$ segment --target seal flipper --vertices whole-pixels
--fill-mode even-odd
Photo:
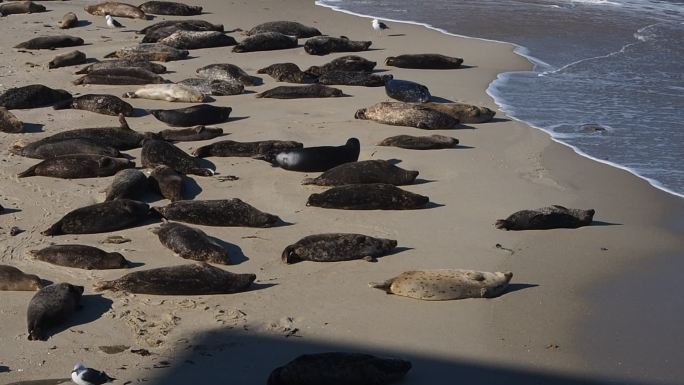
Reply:
[[[384,291],[388,294],[392,294],[391,289],[390,289],[394,279],[389,279],[389,280],[382,282],[373,282],[369,283],[369,287],[379,289]]]
[[[38,165],[33,165],[35,166],[32,166],[28,169],[18,174],[17,175],[18,178],[22,178],[26,177],[35,176],[35,170],[37,166]]]
[[[502,229],[509,230],[509,225],[506,219],[500,219],[496,221],[495,226],[498,229]]]
[[[116,281],[99,281],[94,284],[93,289],[96,292],[101,292],[107,290],[116,290],[114,283]]]
[[[64,234],[61,227],[62,223],[62,219],[54,224],[49,228],[41,233],[43,235],[51,236]]]
[[[282,262],[288,264],[293,264],[301,261],[301,260],[294,252],[294,245],[288,245],[284,250],[281,256]]]

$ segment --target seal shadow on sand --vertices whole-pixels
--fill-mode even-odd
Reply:
[[[592,224],[591,222],[590,226],[620,226],[624,225],[622,223],[618,223],[608,222],[602,221],[592,220]]]
[[[68,384],[72,384],[71,379],[69,378],[62,378],[58,379],[51,379],[33,380],[14,382],[6,385],[53,385]]]
[[[227,251],[228,251],[229,261],[230,259],[230,265],[236,265],[248,261],[249,259],[243,252],[241,248],[237,245],[212,236],[208,236],[217,243]]]
[[[148,115],[149,113],[147,109],[139,108],[134,108],[132,113],[131,116],[132,117],[142,117]]]
[[[11,208],[6,207],[5,206],[4,211],[0,212],[0,216],[9,214],[23,211],[21,209]]]
[[[89,294],[81,297],[79,309],[65,322],[53,328],[50,328],[46,334],[50,337],[65,331],[73,327],[91,323],[101,318],[106,312],[110,310],[113,303],[113,301],[104,297],[100,294]]]
[[[513,284],[509,284],[507,288],[502,295],[503,296],[507,295],[507,294],[522,290],[529,288],[537,287],[540,285],[536,284],[515,283],[511,283]]]
[[[22,128],[22,133],[36,133],[43,132],[43,130],[44,124],[36,123],[23,123]]]

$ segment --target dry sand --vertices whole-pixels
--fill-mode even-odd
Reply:
[[[682,377],[681,285],[677,269],[684,244],[684,201],[660,191],[628,173],[575,155],[570,149],[552,142],[546,134],[499,114],[495,122],[473,125],[473,129],[433,132],[457,137],[464,147],[450,150],[414,151],[374,145],[385,137],[401,134],[424,135],[430,132],[353,119],[355,110],[387,99],[382,88],[340,87],[352,97],[314,100],[255,99],[253,94],[277,85],[266,75],[262,86],[249,88],[250,93],[218,98],[214,104],[232,106],[234,119],[221,125],[230,140],[290,139],[310,145],[340,145],[353,135],[362,142],[360,159],[398,159],[402,168],[420,171],[420,183],[405,189],[429,196],[436,207],[414,211],[343,211],[305,207],[307,196],[324,188],[300,185],[302,178],[316,176],[273,168],[262,161],[238,158],[210,158],[219,173],[214,177],[194,177],[196,199],[240,198],[264,211],[276,214],[291,225],[267,229],[237,228],[202,228],[208,233],[234,245],[231,251],[239,263],[227,269],[258,274],[256,289],[243,294],[181,298],[105,293],[97,296],[90,288],[97,279],[115,279],[125,271],[81,271],[29,260],[24,252],[54,243],[87,243],[122,253],[141,269],[187,263],[160,245],[149,224],[116,233],[132,240],[120,245],[100,245],[106,234],[45,237],[39,233],[72,209],[104,199],[100,192],[112,178],[65,180],[40,177],[17,179],[16,175],[37,161],[8,154],[8,147],[17,140],[31,141],[66,129],[114,125],[117,119],[80,110],[54,111],[50,108],[14,111],[31,129],[25,134],[0,134],[3,182],[0,186],[0,203],[10,212],[0,215],[0,260],[55,282],[65,281],[87,287],[82,309],[69,325],[45,342],[27,341],[25,311],[33,292],[0,292],[0,370],[0,383],[66,377],[77,360],[105,371],[121,383],[174,384],[202,383],[263,384],[271,370],[304,353],[339,350],[367,352],[410,359],[414,364],[403,384],[677,383]],[[268,20],[294,20],[316,27],[328,34],[373,41],[372,50],[361,54],[398,78],[426,83],[434,96],[497,108],[484,89],[501,72],[530,68],[508,45],[448,36],[419,26],[391,23],[391,34],[377,35],[370,27],[370,20],[316,7],[311,1],[202,1],[206,20],[244,29]],[[127,28],[112,30],[105,27],[104,19],[84,13],[85,1],[43,2],[50,12],[1,18],[3,55],[0,61],[0,89],[38,83],[83,94],[99,92],[120,95],[136,86],[73,86],[75,68],[46,69],[49,59],[67,50],[19,52],[9,47],[36,35],[61,33],[55,23],[70,10],[88,24],[63,32],[82,37],[88,45],[78,48],[97,60],[117,48],[134,44],[141,37],[132,33],[153,22],[118,18]],[[514,272],[512,289],[500,298],[432,303],[387,295],[366,285],[416,268],[463,268]],[[321,232],[355,232],[398,240],[401,251],[372,263],[364,262],[281,264],[282,248],[304,236]],[[310,56],[300,49],[234,55],[229,48],[192,50],[192,59],[167,63],[172,82],[191,77],[195,69],[211,63],[233,62],[252,74],[271,63],[291,61],[304,68],[344,55]],[[551,205],[596,209],[595,225],[575,230],[508,232],[493,228],[494,221],[520,209]],[[433,52],[463,57],[471,68],[446,71],[406,70],[382,65],[388,55]],[[147,115],[128,119],[135,131],[157,131],[168,127]],[[137,108],[178,108],[186,105],[135,99],[130,102]],[[124,352],[106,354],[99,347],[121,345]],[[187,152],[208,142],[179,143]],[[13,225],[26,231],[12,238],[7,234]],[[237,181],[220,181],[226,174],[240,177]],[[150,355],[133,354],[130,349],[145,349]],[[140,149],[127,152],[138,159]]]

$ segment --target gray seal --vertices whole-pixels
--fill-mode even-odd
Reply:
[[[202,176],[211,176],[215,173],[207,168],[202,167],[201,159],[189,155],[174,145],[162,140],[146,140],[143,145],[141,156],[141,160],[143,167],[149,168],[153,168],[159,165],[166,165],[183,174],[192,174]]]
[[[202,104],[179,109],[161,110],[148,110],[155,118],[171,126],[180,127],[186,127],[198,125],[206,125],[224,123],[228,120],[232,111],[232,107],[222,107],[205,104]]]
[[[326,55],[335,52],[355,52],[368,50],[372,43],[371,41],[353,41],[343,37],[338,38],[327,36],[318,36],[308,39],[305,43],[304,48],[307,53],[313,55]]]
[[[63,35],[59,35],[57,36],[43,36],[34,38],[14,46],[14,48],[21,49],[37,50],[42,49],[52,49],[66,47],[80,46],[84,44],[84,40],[78,37]]]
[[[63,54],[58,55],[54,58],[48,63],[48,68],[52,69],[57,68],[82,64],[86,62],[86,56],[83,52],[76,50]]]
[[[269,140],[252,142],[238,142],[230,140],[225,140],[212,143],[212,144],[197,148],[192,154],[202,158],[211,156],[220,157],[250,157],[257,158],[269,161],[273,159],[276,153],[284,151],[303,148],[303,144],[298,142],[292,141]]]
[[[165,222],[159,228],[154,230],[162,244],[182,258],[198,261],[202,261],[225,265],[230,264],[229,255],[227,250],[201,230],[179,223]]]
[[[423,103],[427,102],[431,99],[431,95],[427,87],[418,83],[410,81],[387,78],[385,84],[385,90],[388,97],[404,102],[415,103]]]
[[[488,108],[460,103],[439,103],[429,102],[423,104],[425,107],[448,114],[463,123],[484,123],[492,120],[496,112]]]
[[[41,280],[37,275],[23,273],[19,268],[7,265],[0,265],[0,291],[35,291],[40,289],[44,286]]]
[[[300,23],[292,21],[272,21],[260,24],[254,27],[245,33],[248,35],[253,35],[266,32],[277,32],[285,35],[294,36],[297,38],[306,38],[323,35],[317,28],[306,26]]]
[[[170,36],[179,31],[210,31],[223,33],[223,27],[221,24],[219,30],[214,26],[205,25],[203,21],[200,23],[179,21],[176,23],[168,24],[148,30],[147,31],[141,42],[144,43],[155,43]]]
[[[361,353],[337,352],[326,352],[322,353],[301,355],[284,366],[274,369],[268,378],[267,385],[315,385],[319,384],[334,385],[387,385],[397,382],[402,379],[411,368],[411,363],[405,360],[393,358],[383,358]]]
[[[85,94],[72,99],[59,102],[53,105],[53,109],[57,110],[64,109],[76,109],[90,111],[96,113],[113,116],[117,116],[120,114],[129,117],[133,115],[133,107],[128,103],[116,96],[107,94]]]
[[[50,236],[65,234],[82,234],[105,233],[120,230],[131,227],[141,222],[148,217],[149,206],[142,202],[124,199],[115,200],[87,206],[72,210],[49,228],[40,234]]]
[[[357,110],[355,114],[355,119],[372,120],[384,124],[402,126],[414,127],[422,129],[434,130],[439,129],[454,129],[459,128],[460,121],[444,113],[425,107],[421,104],[416,104],[396,102],[381,102],[369,107]]]
[[[263,32],[248,37],[243,40],[232,49],[233,52],[239,53],[261,51],[280,50],[284,49],[297,48],[298,44],[297,37],[289,36],[276,32]]]
[[[275,163],[284,169],[293,171],[310,172],[322,172],[345,163],[357,161],[360,151],[360,141],[356,138],[350,138],[343,146],[321,146],[296,149],[280,152],[275,155]]]
[[[312,85],[296,86],[279,86],[262,92],[256,95],[257,98],[293,99],[302,98],[316,98],[339,97],[348,96],[343,93],[342,90],[320,84],[310,84]]]
[[[390,239],[376,238],[361,234],[328,233],[307,236],[293,244],[287,246],[284,250],[281,256],[283,263],[292,264],[301,261],[330,262],[347,261],[361,259],[368,259],[373,260],[388,254],[397,246],[397,241]]]
[[[276,63],[269,66],[262,68],[257,71],[258,74],[267,74],[277,81],[280,82],[296,83],[303,84],[316,82],[316,77],[304,72],[294,63]]]
[[[156,84],[165,83],[165,79],[159,75],[140,67],[125,67],[121,68],[115,68],[96,70],[92,70],[87,74],[79,78],[72,82],[74,85],[89,84],[129,85],[133,85]]]
[[[404,210],[421,209],[426,207],[429,201],[428,197],[406,191],[390,184],[373,183],[375,184],[344,185],[332,188],[322,193],[315,193],[310,195],[307,202],[307,206],[311,206],[334,209],[357,210]]]
[[[114,17],[134,18],[141,19],[148,19],[144,11],[137,7],[129,4],[116,2],[105,2],[99,4],[86,6],[84,10],[89,13],[96,16],[104,16],[108,14]]]
[[[120,253],[114,252],[110,253],[95,247],[85,245],[73,244],[68,245],[52,245],[40,250],[33,250],[29,251],[30,256],[37,260],[60,266],[92,270],[117,269],[129,267],[129,263]]]
[[[28,109],[45,107],[52,105],[60,101],[71,99],[72,95],[67,91],[59,89],[55,89],[39,84],[34,84],[25,86],[8,89],[0,95],[0,105],[8,109]]]
[[[420,136],[402,135],[398,135],[386,138],[376,145],[381,146],[389,146],[402,148],[406,149],[421,150],[444,149],[456,147],[459,143],[459,140],[455,138],[441,135]]]
[[[60,156],[69,155],[86,154],[106,156],[116,158],[121,158],[122,154],[114,147],[107,146],[90,141],[86,139],[62,139],[64,140],[45,141],[41,140],[25,145],[15,144],[8,150],[13,154],[36,159],[48,159]]]
[[[157,30],[171,26],[180,25],[188,25],[197,28],[195,30],[217,31],[222,32],[224,31],[224,26],[221,24],[213,24],[203,20],[191,19],[187,19],[183,20],[169,20],[158,22],[154,24],[148,26],[137,32],[138,34],[147,35]],[[182,29],[191,30],[186,28],[180,28]]]
[[[15,14],[26,14],[46,12],[46,8],[42,5],[35,3],[31,1],[15,1],[3,4],[0,4],[0,15],[5,16]]]
[[[167,70],[165,66],[145,60],[115,59],[94,63],[85,67],[74,73],[79,74],[86,74],[91,71],[118,68],[136,67],[145,69],[157,74],[164,74]]]
[[[210,265],[204,262],[152,269],[129,273],[118,279],[111,281],[102,281],[95,284],[94,290],[99,292],[104,290],[119,291],[124,291],[137,294],[166,295],[196,295],[227,294],[236,293],[248,290],[252,283],[256,278],[256,274],[235,274]]]
[[[63,155],[58,157],[46,159],[23,172],[16,174],[18,178],[37,176],[43,176],[67,179],[90,178],[110,176],[123,169],[135,167],[135,163],[127,159],[88,154],[75,154],[73,155]]]
[[[451,57],[439,54],[407,54],[394,57],[388,57],[385,61],[386,65],[402,68],[417,69],[455,69],[460,68],[463,62],[462,58]]]
[[[161,165],[154,168],[149,177],[149,180],[151,188],[161,194],[165,198],[173,202],[183,199],[183,175],[169,167],[164,165]]]
[[[336,71],[372,72],[377,63],[355,55],[347,55],[335,59],[321,66],[310,66],[305,72],[317,77],[329,72]]]
[[[73,285],[66,283],[58,283],[44,287],[37,292],[30,301],[27,310],[27,317],[28,339],[45,341],[48,337],[47,331],[63,323],[75,312],[83,294],[83,287]]]
[[[0,131],[8,133],[18,133],[22,132],[23,128],[23,123],[13,114],[5,107],[0,107]]]
[[[193,78],[189,78],[176,83],[193,88],[206,95],[219,96],[236,95],[244,93],[244,85],[240,83],[236,82],[217,79]]]
[[[383,183],[396,185],[396,186],[413,184],[419,173],[418,171],[409,171],[396,166],[384,160],[366,160],[341,164],[325,172],[316,178],[307,178],[301,184],[306,185],[333,186],[353,184]]]
[[[161,15],[187,16],[200,15],[203,8],[200,6],[191,6],[183,3],[163,1],[149,1],[140,5],[139,8],[144,12],[148,14]]]
[[[200,77],[210,79],[216,79],[239,83],[245,86],[256,86],[262,83],[261,79],[257,77],[252,77],[239,67],[235,65],[227,63],[220,64],[213,64],[202,67],[196,70],[196,72]]]
[[[212,200],[175,201],[166,206],[160,207],[154,207],[153,210],[157,212],[165,219],[200,225],[213,226],[232,226],[255,227],[273,227],[280,219],[278,216],[263,212],[237,198],[232,199]]]
[[[558,205],[531,210],[522,210],[514,213],[505,219],[500,219],[496,221],[496,228],[508,230],[542,230],[560,228],[577,228],[590,225],[592,223],[595,210],[569,209]]]
[[[174,142],[197,141],[207,140],[215,138],[223,134],[223,128],[206,127],[202,125],[192,127],[183,129],[169,129],[160,131],[158,134],[163,140]]]
[[[331,71],[321,75],[318,79],[319,84],[332,85],[362,86],[367,87],[380,87],[385,85],[386,81],[392,79],[392,75],[384,75],[380,76],[366,72],[356,71],[355,72],[349,71]]]
[[[68,29],[77,26],[78,22],[78,19],[75,13],[71,12],[67,12],[63,17],[58,23],[59,28],[62,29]]]
[[[139,170],[135,169],[125,169],[119,171],[115,174],[111,184],[107,188],[105,201],[110,201],[118,199],[134,199],[140,197],[146,193],[148,185],[147,176]]]
[[[234,46],[238,44],[236,40],[232,37],[224,34],[223,32],[211,31],[194,31],[180,30],[162,39],[158,40],[159,43],[168,45],[180,49],[198,49],[219,47],[230,46]]]
[[[164,62],[187,59],[190,51],[175,48],[159,43],[142,43],[136,46],[125,47],[104,56],[106,58],[113,58],[126,59],[138,61],[159,61]]]

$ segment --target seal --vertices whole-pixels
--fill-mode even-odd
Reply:
[[[57,48],[79,46],[84,44],[84,40],[78,37],[63,35],[56,36],[43,36],[34,38],[14,46],[14,48],[34,50],[47,49],[53,49]]]
[[[221,24],[213,24],[203,20],[191,19],[187,19],[185,20],[169,20],[158,22],[154,24],[148,26],[137,32],[139,34],[146,35],[156,30],[170,26],[179,25],[188,25],[198,29],[193,30],[199,30],[214,31],[223,32],[225,27]],[[191,29],[183,28],[187,30]]]
[[[243,40],[232,49],[232,52],[241,53],[247,52],[264,51],[288,49],[293,48],[297,48],[298,44],[297,38],[292,36],[288,36],[278,32],[264,32],[249,36]]]
[[[23,146],[20,144],[13,145],[9,150],[13,154],[36,159],[48,159],[66,155],[87,154],[104,156],[116,158],[122,158],[121,154],[116,148],[100,144],[84,139],[62,139],[64,140],[46,141],[40,140]]]
[[[265,160],[272,159],[277,152],[303,148],[303,144],[298,142],[292,141],[269,140],[252,142],[238,142],[230,140],[225,140],[212,143],[212,144],[197,148],[192,154],[201,158],[212,156],[219,157],[245,157],[262,158]]]
[[[206,127],[202,125],[199,125],[194,127],[183,129],[169,129],[160,131],[158,134],[163,140],[175,142],[196,141],[207,140],[215,138],[223,134],[223,130],[220,128]]]
[[[313,55],[326,55],[335,52],[355,52],[368,50],[372,43],[371,41],[353,41],[343,37],[338,38],[327,36],[318,36],[308,39],[305,43],[304,48],[307,53]]]
[[[247,32],[246,35],[254,35],[267,32],[277,32],[285,35],[294,36],[297,38],[306,38],[323,35],[317,28],[306,26],[300,23],[292,21],[272,21],[260,24],[254,27]]]
[[[13,114],[5,107],[0,107],[0,131],[8,133],[18,133],[22,132],[23,128],[23,123]]]
[[[120,230],[131,227],[143,221],[148,216],[149,206],[142,202],[124,199],[117,199],[117,200],[100,203],[83,207],[73,210],[67,214],[49,228],[40,234],[50,236],[65,234],[86,234],[110,232]]]
[[[71,12],[67,12],[63,17],[58,23],[59,28],[62,29],[68,29],[74,27],[76,27],[78,23],[78,19],[75,13]]]
[[[257,98],[295,99],[298,98],[315,98],[338,97],[348,96],[339,89],[319,84],[310,84],[312,85],[298,86],[280,86],[267,90],[256,95]]]
[[[164,1],[149,1],[140,5],[139,8],[144,12],[149,14],[160,15],[188,16],[199,15],[202,13],[202,6],[192,6],[181,3]]]
[[[343,71],[331,71],[321,75],[318,79],[319,84],[332,85],[344,85],[353,86],[376,87],[384,86],[386,81],[392,79],[392,75],[385,75],[381,76],[365,72],[357,71],[359,72]]]
[[[396,186],[413,184],[419,173],[418,171],[409,171],[396,166],[384,160],[366,160],[341,164],[325,172],[317,178],[307,178],[301,184],[306,185],[333,186],[352,184],[358,184],[381,183],[391,184]]]
[[[515,212],[505,219],[501,219],[497,220],[495,225],[497,229],[514,230],[541,230],[561,228],[577,228],[590,225],[592,223],[595,210],[569,209],[559,205],[552,205],[554,206],[540,208],[532,210],[523,210]]]
[[[29,255],[35,259],[41,261],[60,266],[90,270],[117,269],[129,267],[129,263],[120,253],[114,252],[110,253],[95,247],[85,245],[73,244],[68,245],[52,245],[40,250],[30,250]]]
[[[54,58],[48,63],[48,68],[52,69],[61,67],[77,65],[82,64],[86,62],[86,56],[83,52],[76,50],[63,54],[58,55]]]
[[[191,156],[172,144],[162,140],[155,140],[151,139],[144,141],[141,156],[141,160],[143,167],[149,168],[153,168],[159,165],[166,165],[183,174],[192,174],[202,176],[211,176],[215,173],[207,168],[202,168],[201,159]]]
[[[165,222],[158,228],[154,230],[162,244],[182,258],[198,261],[202,261],[225,265],[230,264],[229,255],[227,250],[201,230],[185,225],[178,223]]]
[[[257,77],[252,77],[239,67],[232,64],[225,63],[221,64],[213,64],[199,68],[195,71],[200,77],[210,79],[216,79],[239,83],[245,86],[256,86],[261,84],[262,80]]]
[[[497,297],[504,293],[507,288],[512,277],[512,272],[485,272],[469,270],[451,269],[436,269],[434,270],[422,270],[405,272],[382,283],[369,283],[370,287],[384,290],[388,293],[417,299],[434,301],[463,299],[470,298],[490,298]]]
[[[280,219],[279,217],[259,210],[237,198],[232,199],[212,200],[196,200],[190,201],[186,200],[173,202],[166,206],[152,208],[165,219],[200,225],[213,226],[230,226],[259,227],[264,228],[274,226]]]
[[[206,22],[199,20],[195,21],[191,20],[186,21],[180,21],[148,30],[142,40],[141,43],[155,43],[179,31],[211,31],[223,33],[223,25],[215,26],[212,24],[205,24]]]
[[[392,146],[406,149],[423,150],[439,149],[454,148],[459,144],[459,140],[455,138],[441,135],[421,136],[399,135],[386,138],[376,145],[381,146]]]
[[[425,107],[421,104],[415,104],[395,102],[381,102],[369,107],[357,110],[355,114],[355,119],[372,120],[383,124],[413,127],[430,130],[439,129],[454,129],[459,128],[460,121],[444,113]]]
[[[129,117],[133,115],[133,107],[128,103],[113,95],[105,94],[85,94],[72,99],[59,102],[53,105],[53,109],[57,110],[66,109],[76,109],[90,111],[96,113],[113,116],[123,115]]]
[[[132,60],[137,61],[158,61],[165,62],[185,59],[189,56],[189,51],[175,48],[159,43],[141,43],[136,46],[126,47],[105,55],[104,58],[115,58]]]
[[[135,163],[127,159],[97,155],[85,154],[77,154],[73,155],[65,155],[54,158],[46,159],[23,172],[16,175],[19,178],[34,176],[42,176],[69,179],[103,177],[110,176],[123,169],[135,167]]]
[[[37,275],[27,274],[15,267],[7,265],[0,265],[0,291],[35,291],[41,289],[43,285],[42,281]]]
[[[357,161],[360,151],[360,141],[356,138],[350,138],[343,146],[326,146],[310,147],[279,152],[275,156],[275,164],[286,170],[308,172],[322,172],[345,163]]]
[[[114,17],[134,18],[141,19],[147,19],[147,14],[139,8],[129,4],[116,2],[105,2],[99,4],[86,6],[84,10],[90,14],[97,16],[101,16],[110,15]]]
[[[0,106],[10,109],[29,109],[49,106],[63,100],[71,99],[72,95],[67,91],[59,89],[55,89],[39,84],[33,84],[25,86],[7,89],[4,93],[0,94]]]
[[[428,102],[431,98],[430,92],[426,86],[415,82],[388,78],[385,83],[385,90],[388,97],[404,102],[423,103]]]
[[[280,82],[296,83],[303,84],[316,82],[316,77],[310,75],[300,70],[300,69],[295,63],[275,63],[275,64],[262,68],[257,71],[258,74],[267,74],[277,81]]]
[[[176,83],[178,84],[195,89],[200,92],[206,95],[218,96],[222,96],[242,94],[244,91],[244,85],[237,82],[215,79],[193,78],[188,78]]]
[[[460,103],[439,103],[429,102],[423,104],[425,107],[448,114],[463,123],[484,123],[492,120],[496,112],[488,108]]]
[[[136,67],[145,69],[156,74],[164,74],[167,70],[165,66],[145,60],[114,59],[95,63],[87,66],[76,72],[76,74],[86,74],[91,71],[118,68]]]
[[[406,191],[390,184],[376,183],[372,184],[348,185],[334,187],[322,193],[315,193],[310,195],[307,202],[307,206],[312,206],[324,208],[354,210],[404,210],[421,209],[426,207],[429,201],[428,197]]]
[[[417,69],[455,69],[460,68],[463,62],[462,58],[451,57],[439,54],[406,54],[393,57],[387,57],[385,61],[385,65],[402,68]]]
[[[182,127],[187,127],[197,125],[206,125],[223,123],[228,121],[232,108],[230,107],[220,107],[207,104],[201,104],[185,108],[165,110],[148,110],[155,118],[171,126]]]
[[[3,4],[0,4],[0,15],[5,16],[13,14],[28,14],[35,13],[46,12],[46,8],[39,4],[35,3],[31,1],[15,1]]]
[[[359,259],[367,259],[374,260],[379,257],[389,254],[397,245],[397,241],[389,239],[376,238],[361,234],[328,233],[312,235],[303,238],[294,244],[286,246],[281,256],[284,263],[291,264],[301,261],[328,262],[332,262],[347,261]]]
[[[139,98],[155,100],[163,100],[171,102],[184,102],[193,103],[202,102],[206,99],[205,95],[194,88],[189,87],[178,84],[149,84],[132,92],[128,92],[123,95],[124,98]]]
[[[338,71],[372,72],[377,63],[355,55],[347,55],[335,59],[321,66],[310,66],[305,72],[317,77],[329,72]]]
[[[267,385],[304,385],[323,384],[336,385],[357,384],[388,385],[402,379],[411,368],[411,362],[394,358],[381,358],[366,354],[342,352],[328,352],[322,353],[301,355],[284,366],[273,369],[267,381]]]
[[[179,30],[162,39],[158,40],[159,43],[180,49],[195,49],[210,48],[228,46],[234,46],[238,44],[236,40],[232,37],[224,34],[223,32],[211,31],[195,31]]]
[[[142,195],[146,192],[148,185],[148,181],[146,175],[138,169],[125,169],[119,171],[115,174],[112,182],[105,191],[106,195],[105,201],[110,201],[118,199],[133,199]]]
[[[182,190],[183,192],[183,176],[168,166],[161,165],[154,168],[149,177],[150,186],[154,190],[158,192],[165,198],[173,202],[183,199]]]
[[[59,283],[45,286],[37,292],[30,301],[28,306],[27,313],[28,339],[44,341],[48,339],[47,329],[51,329],[67,320],[76,310],[83,293],[83,287],[72,285],[68,283]]]
[[[103,281],[95,283],[94,290],[98,292],[107,290],[116,291],[124,291],[136,294],[165,295],[195,295],[228,294],[246,291],[256,278],[256,274],[235,274],[210,265],[204,262],[168,267],[157,268],[129,273],[118,279],[111,281]]]
[[[92,70],[87,74],[72,82],[74,85],[89,84],[129,85],[159,84],[165,82],[165,79],[159,75],[140,67],[130,67],[126,68],[115,68],[96,70]]]

